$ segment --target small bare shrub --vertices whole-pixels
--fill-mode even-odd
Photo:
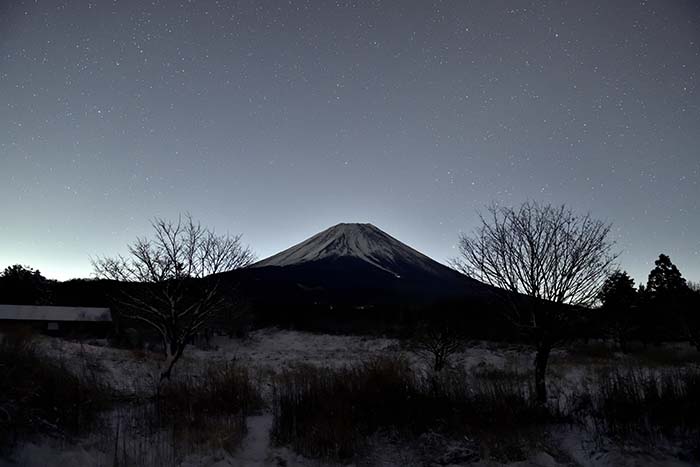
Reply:
[[[409,350],[416,354],[417,356],[428,364],[433,372],[438,373],[450,365],[452,359],[455,354],[462,350],[465,344],[463,336],[452,326],[447,323],[440,323],[438,324],[427,324],[418,328],[412,337],[406,344]]]

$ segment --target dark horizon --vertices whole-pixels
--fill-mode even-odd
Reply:
[[[477,210],[492,202],[513,206],[528,200],[560,204],[614,224],[613,235],[623,253],[619,265],[643,284],[659,253],[668,254],[687,279],[700,282],[700,98],[696,89],[700,68],[700,5],[695,1],[539,2],[407,2],[399,5],[370,2],[219,2],[203,0],[184,3],[123,1],[110,3],[10,2],[0,5],[0,91],[6,97],[0,109],[3,136],[0,140],[0,268],[21,262],[57,279],[91,276],[90,257],[124,252],[126,244],[149,232],[149,219],[189,212],[205,225],[223,232],[240,233],[262,260],[339,222],[368,222],[441,263],[456,255],[458,233],[476,227]]]
[[[318,232],[313,233],[302,239],[290,244],[276,252],[266,256],[256,256],[255,260],[251,265],[265,261],[307,241],[312,237],[326,230],[330,230],[340,225],[351,225],[356,224],[372,226],[387,234],[384,230],[371,223],[357,222],[340,222]],[[46,277],[49,279],[61,281],[65,281],[75,279],[91,279],[95,277],[92,272],[89,276],[71,277],[60,279],[53,277]],[[456,252],[454,256],[449,258],[445,262],[426,255],[430,258],[448,267],[453,268],[449,261],[461,258]],[[646,285],[647,281],[647,277],[640,278],[632,277],[635,281],[635,286]],[[28,264],[20,263],[12,263],[30,267],[43,273],[40,269]],[[697,283],[693,278],[683,274],[685,279],[692,283]],[[651,263],[650,272],[653,267],[654,263],[658,258],[658,256],[652,259]],[[407,245],[414,250],[424,254],[421,250],[410,245]],[[456,270],[456,271],[464,275],[464,271]],[[1,266],[2,268],[12,265],[10,264]],[[621,265],[620,270],[626,269]],[[393,237],[403,243],[401,240],[391,235]],[[149,236],[147,232],[144,237]],[[659,253],[664,255],[664,252]]]

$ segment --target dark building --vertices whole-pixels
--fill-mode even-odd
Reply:
[[[49,306],[17,305],[0,305],[0,332],[6,332],[14,329],[29,328],[49,335],[72,336],[88,336],[103,337],[108,335],[112,328],[112,320],[110,308]]]

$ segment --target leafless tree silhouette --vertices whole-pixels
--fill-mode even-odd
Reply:
[[[121,282],[119,296],[115,298],[120,312],[123,317],[143,322],[159,333],[163,342],[165,357],[160,376],[161,381],[170,377],[174,365],[182,355],[187,344],[208,321],[214,315],[222,311],[227,305],[225,297],[221,292],[218,279],[212,275],[246,266],[254,260],[253,252],[242,244],[240,235],[221,235],[203,227],[188,214],[174,222],[158,218],[152,220],[153,238],[139,238],[128,246],[129,256],[103,257],[92,260],[95,276]]]
[[[454,266],[470,276],[504,290],[510,306],[510,318],[535,346],[535,381],[536,395],[539,402],[546,403],[546,369],[551,350],[566,334],[576,320],[581,307],[589,307],[596,301],[599,290],[611,271],[618,255],[612,252],[614,242],[609,239],[611,225],[594,219],[589,215],[579,216],[564,206],[541,205],[535,202],[526,202],[517,208],[490,206],[485,214],[480,214],[480,224],[471,235],[461,234],[459,241],[460,257],[453,261]]]
[[[451,327],[446,323],[431,323],[419,327],[414,335],[410,340],[408,344],[410,350],[430,365],[433,372],[438,373],[444,369],[448,364],[451,357],[462,349],[464,345],[464,338],[455,328]]]

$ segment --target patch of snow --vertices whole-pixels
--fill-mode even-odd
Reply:
[[[609,440],[593,440],[591,435],[579,429],[572,429],[565,432],[558,441],[559,448],[566,453],[581,467],[689,467],[696,465],[676,459],[662,453],[664,446],[654,446],[656,452],[652,455],[649,451],[642,452],[638,449],[632,450],[622,445],[613,443]]]
[[[271,414],[255,416],[248,417],[247,422],[248,433],[242,442],[241,447],[236,456],[237,465],[255,467],[267,465],[270,449],[270,432],[272,427],[273,419]]]

